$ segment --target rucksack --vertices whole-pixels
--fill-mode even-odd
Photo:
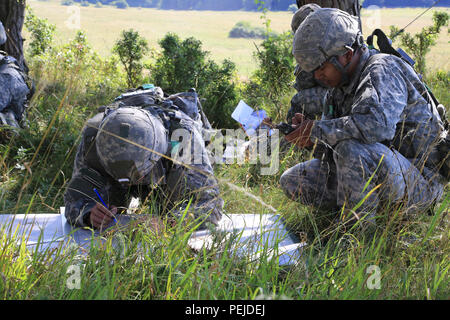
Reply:
[[[28,103],[33,95],[35,91],[35,86],[33,81],[28,76],[20,67],[17,62],[17,60],[10,56],[9,56],[4,52],[0,51],[0,69],[2,72],[9,72],[8,69],[14,69],[19,75],[23,82],[21,85],[20,90],[27,90],[26,97],[21,94],[26,92],[19,93],[19,88],[15,88],[17,94],[19,94],[17,97],[24,98],[24,101],[17,104],[12,104],[6,107],[0,114],[0,125],[7,125],[13,127],[19,128],[25,124],[26,112],[28,107]]]
[[[426,84],[420,74],[417,74],[422,83],[426,89],[422,95],[437,111],[444,128],[438,140],[437,148],[440,156],[439,172],[448,182],[450,179],[450,124],[446,115],[446,109],[437,99],[431,90]],[[412,67],[414,66],[414,60],[410,57],[400,48],[396,50],[392,46],[392,41],[386,36],[382,30],[376,29],[367,39],[367,43],[370,49],[374,49],[373,40],[374,36],[377,36],[378,51],[382,53],[394,55],[400,58]]]
[[[0,51],[0,66],[5,65],[3,64],[8,64],[8,66],[14,68],[21,76],[23,80],[27,86],[29,90],[29,92],[27,96],[27,101],[30,101],[35,92],[35,84],[33,80],[21,69],[17,61],[17,60],[12,57],[7,55],[4,51]]]
[[[180,111],[186,115],[194,121],[199,130],[209,130],[212,128],[206,116],[203,111],[198,95],[194,88],[190,89],[186,92],[177,93],[169,96],[165,95],[160,87],[156,87],[148,84],[122,94],[116,98],[112,104],[107,106],[102,106],[97,110],[102,113],[107,108],[112,109],[124,106],[131,106],[143,108],[155,115],[159,116],[166,125],[170,127],[170,121],[175,120],[179,120],[179,113]]]

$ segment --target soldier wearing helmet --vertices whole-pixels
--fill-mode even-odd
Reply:
[[[27,106],[27,102],[31,96],[30,90],[27,84],[28,78],[26,74],[21,70],[15,58],[11,57],[6,53],[0,50],[0,127],[5,126],[15,128],[20,128],[23,121],[23,115]],[[3,45],[7,39],[4,27],[0,21],[0,45]]]
[[[307,119],[313,119],[324,116],[328,113],[326,102],[330,93],[329,89],[318,85],[314,78],[312,73],[301,69],[298,64],[294,72],[295,78],[294,88],[299,92],[291,99],[291,107],[287,115],[287,120],[290,124],[295,113],[302,113]],[[291,21],[291,28],[294,34],[300,25],[306,18],[310,14],[323,7],[336,8],[343,10],[359,18],[359,4],[358,0],[333,1],[329,0],[318,0],[314,1],[297,1],[298,9],[294,14]]]
[[[285,138],[302,149],[320,142],[330,147],[329,155],[298,164],[283,173],[280,182],[286,194],[304,204],[331,211],[344,207],[348,212],[355,211],[358,217],[372,216],[386,204],[404,203],[410,212],[424,212],[440,199],[443,193],[443,177],[438,173],[439,159],[436,142],[443,129],[442,123],[434,106],[421,95],[427,90],[411,66],[401,59],[393,55],[381,54],[368,49],[361,36],[358,19],[338,9],[320,9],[309,15],[296,31],[294,39],[293,53],[300,67],[307,72],[312,72],[316,81],[324,87],[333,89],[330,104],[333,110],[332,116],[328,119],[312,121],[297,113],[293,121],[297,129]]]
[[[318,4],[312,3],[311,4],[307,4],[300,7],[299,8],[294,14],[292,18],[291,24],[291,28],[294,33],[295,33],[298,28],[303,21],[305,20],[308,15],[317,10],[321,8]]]
[[[73,226],[88,226],[99,228],[110,223],[116,215],[128,207],[131,197],[137,197],[141,199],[154,199],[151,210],[158,211],[165,210],[175,217],[182,215],[185,209],[196,218],[215,224],[221,219],[223,201],[219,194],[219,188],[213,172],[197,122],[171,102],[188,101],[175,95],[164,100],[161,89],[156,87],[151,97],[143,96],[144,106],[135,106],[120,100],[107,107],[105,111],[88,120],[83,130],[82,139],[75,158],[73,175],[65,193],[66,217]],[[170,140],[175,132],[181,132],[175,140]],[[188,147],[183,148],[179,145],[188,142]],[[107,206],[100,203],[99,194]]]

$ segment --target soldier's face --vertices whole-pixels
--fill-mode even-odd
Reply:
[[[337,70],[335,66],[329,62],[325,62],[321,67],[314,72],[314,78],[328,87],[337,87],[341,80],[341,73]]]
[[[314,71],[314,78],[328,87],[335,88],[333,87],[338,87],[342,79],[342,75],[340,71],[331,63],[327,61],[320,67]],[[352,55],[349,54],[350,50],[349,52],[343,55],[338,57],[338,61],[344,68],[351,61]]]

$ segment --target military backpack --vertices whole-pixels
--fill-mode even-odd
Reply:
[[[417,74],[422,83],[426,89],[422,94],[426,101],[428,101],[431,106],[437,110],[441,122],[444,128],[438,140],[437,148],[439,152],[440,159],[440,167],[439,172],[448,182],[450,179],[450,125],[446,113],[446,109],[437,99],[431,90],[426,84],[420,74]],[[413,59],[406,54],[401,48],[395,50],[392,46],[392,42],[381,29],[376,29],[367,39],[368,48],[374,49],[373,40],[376,35],[377,39],[378,50],[382,53],[394,55],[400,58],[412,67],[413,67],[415,63]]]

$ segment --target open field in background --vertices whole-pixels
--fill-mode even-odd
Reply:
[[[122,30],[132,28],[136,30],[149,41],[150,46],[159,49],[158,42],[167,32],[177,33],[182,39],[192,36],[202,41],[203,48],[211,52],[211,57],[219,62],[227,57],[236,63],[239,76],[244,78],[249,77],[256,68],[256,63],[253,58],[254,47],[262,41],[257,39],[234,39],[228,38],[228,33],[238,21],[247,21],[256,26],[263,26],[260,12],[233,11],[227,12],[203,11],[181,11],[131,8],[124,10],[106,6],[99,8],[77,6],[80,10],[80,28],[86,32],[88,40],[96,51],[102,56],[109,56],[114,43],[118,38]],[[74,17],[70,7],[60,5],[60,0],[52,0],[45,2],[34,0],[28,0],[28,4],[39,17],[44,17],[57,26],[57,37],[56,42],[60,44],[65,43],[75,35],[77,29],[69,27]],[[400,27],[404,27],[418,15],[423,12],[424,8],[363,10],[362,14],[363,24],[363,30],[366,36],[375,28],[381,28],[388,33],[390,25],[394,24]],[[448,55],[450,37],[447,28],[443,28],[442,34],[428,56],[428,69],[433,70],[439,69],[450,70]],[[271,21],[271,28],[278,33],[290,30],[291,12],[269,12],[268,16]],[[450,12],[450,8],[435,8],[428,12],[406,29],[407,33],[414,33],[431,24],[434,10],[443,10]],[[25,29],[25,39],[27,34]]]

